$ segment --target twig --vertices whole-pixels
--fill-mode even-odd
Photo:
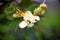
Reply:
[[[43,5],[46,1],[47,0],[44,0],[43,3]]]

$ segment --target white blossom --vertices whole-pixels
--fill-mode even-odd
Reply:
[[[22,21],[19,25],[20,28],[24,28],[28,26],[29,27],[27,28],[32,27],[35,25],[33,24],[40,20],[39,16],[34,16],[30,11],[26,11],[28,12],[25,12],[24,18],[23,16],[24,21]]]

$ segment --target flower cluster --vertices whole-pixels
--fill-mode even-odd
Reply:
[[[40,20],[39,16],[34,16],[30,11],[26,11],[24,16],[23,17],[24,20],[19,24],[20,29],[21,28],[25,28],[26,26],[29,27],[33,27],[35,25],[33,24]]]
[[[29,27],[27,28],[32,27],[33,27],[36,22],[40,21],[40,16],[39,18],[38,14],[44,14],[46,9],[47,9],[47,5],[45,4],[40,4],[42,5],[38,5],[40,6],[35,9],[33,14],[32,15],[31,11],[24,11],[26,12],[19,11],[15,13],[17,14],[13,14],[13,16],[14,18],[23,17],[23,20],[20,24],[19,22],[19,27],[22,28]]]
[[[43,3],[38,6],[40,7],[37,7],[34,11],[34,15],[38,15],[39,14],[44,15],[45,12],[47,8],[47,5]]]

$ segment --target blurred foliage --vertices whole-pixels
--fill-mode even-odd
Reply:
[[[8,6],[7,3],[5,6],[4,4],[3,10],[4,10],[2,14],[0,14],[0,39],[3,40],[58,40],[58,38],[57,38],[60,31],[60,21],[59,23],[60,19],[59,20],[60,15],[57,13],[60,13],[53,9],[48,9],[46,12],[45,16],[40,18],[42,19],[37,23],[33,26],[35,27],[29,28],[20,29],[18,26],[22,19],[18,18],[14,19],[16,18],[13,18],[13,14],[15,13],[14,8],[14,7],[18,7],[20,10],[24,10],[25,11],[30,10],[33,14],[33,10],[37,7],[38,7],[38,4],[30,0],[23,0],[18,4],[20,5],[16,6],[17,5],[14,1],[10,2],[10,0],[3,0],[4,2],[8,2]],[[3,36],[3,34],[4,34],[4,35]]]

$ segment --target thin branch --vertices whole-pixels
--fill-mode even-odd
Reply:
[[[44,0],[43,3],[43,5],[46,1],[47,0]]]

